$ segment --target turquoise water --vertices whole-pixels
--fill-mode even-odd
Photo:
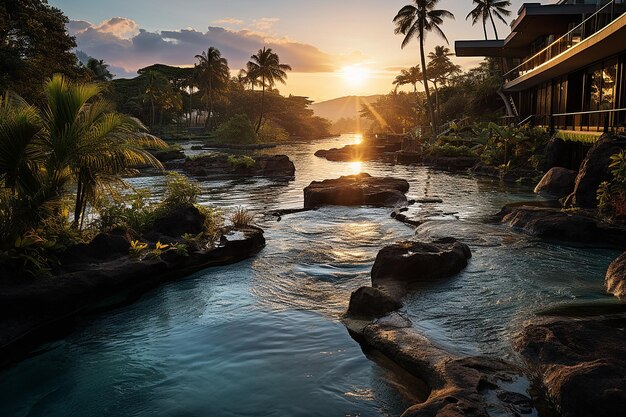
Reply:
[[[369,283],[369,272],[379,248],[396,240],[413,238],[416,231],[390,218],[388,209],[331,207],[282,217],[281,222],[270,216],[258,216],[258,222],[266,231],[267,246],[256,258],[228,267],[210,269],[152,291],[136,303],[89,320],[64,339],[43,346],[29,358],[0,374],[0,416],[398,416],[416,397],[394,373],[369,360],[339,322],[352,290]],[[269,152],[287,153],[298,168],[295,182],[277,182],[261,179],[203,183],[202,202],[228,209],[242,204],[258,212],[302,206],[302,189],[312,181],[365,171],[373,175],[395,175],[411,181],[410,197],[439,196],[444,203],[412,206],[409,215],[432,220],[416,230],[419,237],[451,235],[469,243],[474,255],[466,271],[452,279],[429,285],[407,297],[405,310],[417,328],[454,353],[481,354],[513,358],[510,339],[535,310],[556,304],[610,299],[602,293],[604,271],[617,254],[610,250],[570,247],[540,242],[502,226],[484,222],[508,202],[540,199],[525,188],[503,187],[496,182],[419,167],[396,166],[380,163],[334,163],[312,156],[316,150],[355,142],[356,137],[346,136],[313,143],[285,146]],[[134,185],[160,190],[162,177],[133,178]]]

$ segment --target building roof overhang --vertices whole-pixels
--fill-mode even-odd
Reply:
[[[623,41],[626,37],[626,12],[614,21],[592,36],[573,46],[568,50],[506,84],[503,89],[510,92],[521,91],[556,77],[570,73],[602,59],[617,54],[626,50],[626,45]]]
[[[511,24],[511,32],[501,45],[488,43],[493,41],[477,41],[464,40],[455,42],[456,55],[465,57],[478,56],[515,58],[523,58],[530,53],[532,43],[543,36],[554,35],[559,36],[568,32],[571,22],[580,22],[583,15],[594,13],[597,5],[572,4],[574,5],[565,4],[543,5],[539,3],[524,3],[520,9],[518,17]],[[477,42],[486,42],[481,45]]]

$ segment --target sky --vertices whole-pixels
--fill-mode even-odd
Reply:
[[[116,77],[135,77],[137,69],[156,63],[192,67],[196,55],[212,46],[219,48],[235,74],[260,47],[269,46],[279,54],[281,61],[293,66],[286,85],[277,86],[281,93],[307,96],[317,102],[347,95],[385,94],[392,89],[392,82],[399,70],[419,63],[419,47],[416,41],[401,50],[402,35],[394,35],[393,17],[409,0],[105,0],[49,0],[50,4],[63,10],[70,20],[68,31],[76,38],[79,50],[108,63]],[[482,25],[473,26],[464,18],[472,8],[472,0],[440,0],[439,8],[450,10],[455,16],[455,20],[446,20],[442,27],[448,38],[452,51],[455,39],[484,39]],[[444,45],[445,41],[434,33],[427,36],[427,51],[432,50],[435,45]],[[466,69],[479,63],[479,58],[455,58],[455,62]],[[516,16],[523,0],[512,0],[510,21]],[[509,34],[508,25],[497,21],[498,32],[501,38]],[[493,30],[489,29],[489,37],[493,39]]]

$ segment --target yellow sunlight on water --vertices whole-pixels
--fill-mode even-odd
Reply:
[[[351,162],[349,163],[350,175],[358,174],[362,172],[363,164],[361,161],[354,161],[356,162]]]
[[[369,78],[370,74],[370,70],[360,66],[353,65],[344,67],[341,72],[344,79],[347,83],[353,86],[359,86],[363,85],[365,81]]]
[[[354,144],[361,144],[361,143],[363,140],[363,136],[360,134],[355,134],[354,137]]]

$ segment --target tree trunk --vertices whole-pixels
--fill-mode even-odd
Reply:
[[[483,20],[483,28],[484,32],[485,40],[488,40],[488,37],[486,27],[486,22],[487,21]]]
[[[83,186],[80,173],[79,173],[77,181],[77,187],[75,204],[74,211],[74,219],[72,223],[72,228],[78,229],[80,222],[82,210],[83,195],[84,193]]]
[[[493,18],[491,11],[489,11],[489,14],[491,22],[493,26],[494,31],[496,39],[497,40],[499,39],[497,30],[494,19]]]
[[[155,111],[156,111],[153,97],[151,97],[151,128],[155,127],[154,126],[155,120]]]
[[[436,112],[437,118],[441,117],[440,116],[440,100],[438,90],[438,85],[436,80],[433,80],[433,84],[435,92]]]
[[[262,81],[262,94],[260,110],[260,114],[258,123],[256,129],[256,130],[257,135],[259,131],[262,123],[264,106],[265,85],[265,79],[263,76]]]
[[[420,53],[421,61],[423,72],[423,81],[426,97],[427,103],[429,110],[431,120],[431,124],[433,136],[433,140],[435,139],[437,126],[435,113],[429,90],[426,67],[425,55],[424,46],[424,33],[423,28],[420,28]]]

